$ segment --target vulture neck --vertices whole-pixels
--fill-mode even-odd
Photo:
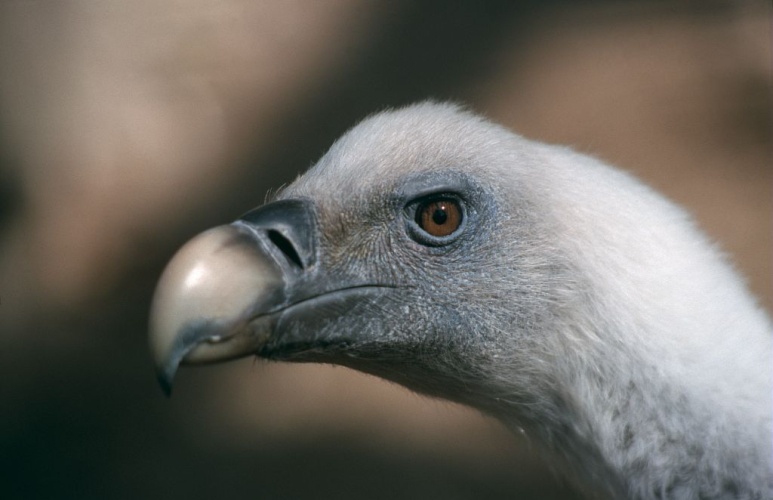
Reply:
[[[545,146],[544,156],[553,168],[541,171],[545,189],[536,193],[553,225],[558,258],[565,262],[548,319],[526,335],[537,344],[530,354],[541,362],[529,365],[531,379],[545,382],[533,390],[533,405],[500,406],[498,416],[512,427],[522,427],[573,475],[593,484],[588,488],[612,498],[773,498],[773,342],[773,327],[737,274],[683,211],[624,173],[567,150]],[[513,393],[523,392],[524,378],[514,374]],[[528,363],[529,359],[513,359],[513,366]]]
[[[754,353],[733,351],[718,354],[716,363],[710,368],[678,365],[676,355],[635,352],[622,346],[599,345],[582,353],[565,351],[549,397],[537,398],[527,407],[514,403],[500,406],[493,412],[514,431],[524,432],[541,446],[549,461],[556,464],[591,498],[634,498],[638,499],[689,498],[773,498],[773,438],[770,348]],[[755,353],[763,362],[746,364]]]

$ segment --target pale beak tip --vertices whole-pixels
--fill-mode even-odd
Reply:
[[[173,377],[181,364],[211,363],[233,359],[253,353],[266,342],[270,334],[271,322],[267,319],[252,322],[249,317],[273,306],[276,297],[283,287],[283,274],[271,255],[265,251],[253,233],[238,226],[228,225],[211,229],[195,237],[180,249],[167,266],[158,283],[151,307],[149,326],[149,343],[159,383],[167,397],[171,394]]]

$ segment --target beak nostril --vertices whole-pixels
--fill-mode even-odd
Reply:
[[[267,231],[267,235],[271,242],[282,251],[282,252],[288,259],[291,262],[301,269],[305,269],[303,263],[299,255],[291,241],[278,231],[272,229]]]

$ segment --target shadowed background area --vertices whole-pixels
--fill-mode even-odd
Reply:
[[[180,372],[172,400],[162,398],[147,350],[147,320],[152,291],[164,265],[182,243],[205,228],[234,219],[310,166],[341,133],[371,112],[428,98],[456,100],[530,138],[570,145],[630,171],[688,209],[734,261],[767,311],[773,308],[771,120],[771,8],[768,2],[635,3],[487,2],[448,5],[442,2],[281,1],[140,2],[3,2],[0,6],[0,466],[0,495],[4,498],[444,498],[577,498],[535,454],[527,436],[513,436],[494,421],[463,407],[417,396],[395,385],[341,368],[271,364],[252,360]]]

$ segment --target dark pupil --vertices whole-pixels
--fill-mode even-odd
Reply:
[[[448,220],[448,215],[446,211],[445,206],[441,205],[435,209],[432,215],[432,219],[435,224],[440,225],[444,224]]]

